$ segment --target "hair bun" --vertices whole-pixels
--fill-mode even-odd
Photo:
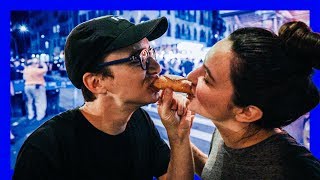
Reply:
[[[283,41],[287,54],[291,57],[301,62],[299,63],[310,64],[310,68],[315,67],[313,68],[320,69],[320,34],[318,33],[312,32],[312,31],[309,26],[304,23],[305,22],[297,21],[292,21],[294,22],[289,22],[282,25],[279,30],[279,38]],[[303,61],[308,59],[309,63]]]

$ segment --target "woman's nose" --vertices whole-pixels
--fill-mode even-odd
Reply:
[[[195,87],[197,84],[198,79],[199,75],[199,69],[199,68],[192,71],[187,75],[187,79],[192,82],[192,83]]]

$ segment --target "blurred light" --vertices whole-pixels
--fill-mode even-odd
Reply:
[[[20,32],[27,32],[28,30],[28,29],[25,25],[21,25],[19,28]]]
[[[41,54],[39,59],[43,62],[47,61],[47,55],[45,54]],[[39,55],[38,54],[38,56],[39,56]]]
[[[38,53],[36,56],[36,58],[39,58],[40,57]]]
[[[61,32],[60,31],[60,25],[57,25],[57,33]]]
[[[44,38],[45,36],[46,35],[41,35],[41,38]]]
[[[49,47],[49,42],[47,41],[45,41],[45,48],[48,49]]]
[[[218,34],[215,34],[214,37],[217,38],[218,38]]]
[[[151,41],[150,44],[151,47],[158,47],[159,45],[155,42],[157,41]]]
[[[192,50],[190,51],[195,50],[201,50],[199,49],[203,48],[203,44],[198,43],[186,42],[181,42],[177,44],[177,49],[181,51],[186,50]]]
[[[34,58],[35,58],[35,54],[32,54],[31,57]]]

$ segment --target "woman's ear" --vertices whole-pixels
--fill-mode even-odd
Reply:
[[[87,89],[93,93],[93,94],[97,94],[106,93],[107,91],[106,87],[102,84],[102,76],[87,72],[83,76],[83,82]]]
[[[234,111],[235,115],[235,119],[240,122],[245,122],[250,123],[258,120],[262,118],[263,114],[263,111],[259,108],[256,106],[251,105],[243,108],[239,108],[237,107]]]

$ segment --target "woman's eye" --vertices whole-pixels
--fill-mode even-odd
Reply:
[[[207,85],[209,82],[209,81],[207,73],[203,76],[203,80]]]
[[[206,84],[208,84],[209,83],[207,77],[204,77],[203,79]]]
[[[203,80],[206,84],[210,84],[211,86],[213,83],[212,77],[211,79],[209,75],[206,71],[205,74],[203,76]]]

